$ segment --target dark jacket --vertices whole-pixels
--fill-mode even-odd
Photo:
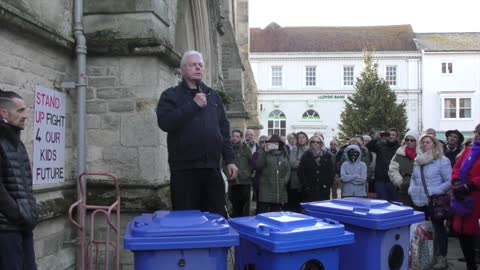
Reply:
[[[460,143],[457,148],[452,149],[447,145],[449,144],[444,144],[444,155],[450,160],[452,168],[454,166],[458,156],[463,150],[463,147]]]
[[[239,184],[252,184],[252,178],[251,178],[253,171],[251,161],[252,155],[251,150],[248,145],[243,143],[233,144],[232,145],[234,152],[235,160],[235,164],[238,169],[238,174],[237,178],[228,183],[232,185]],[[224,165],[224,171],[225,175],[228,175],[228,170],[226,165]]]
[[[302,157],[297,172],[301,185],[302,197],[302,201],[311,201],[328,199],[330,195],[330,189],[334,180],[335,171],[330,152],[326,151],[319,157],[317,162],[312,152],[308,149]]]
[[[384,182],[389,182],[390,180],[388,173],[389,167],[390,162],[395,154],[400,145],[398,141],[392,143],[388,141],[378,140],[371,140],[366,146],[370,152],[376,153],[375,176],[375,181]]]
[[[30,163],[26,149],[20,138],[20,130],[1,121],[0,122],[0,215],[0,230],[32,230],[38,221],[37,205],[32,190],[32,175]]]
[[[157,119],[159,127],[164,131],[168,133],[167,138],[167,142],[169,157],[169,163],[171,171],[180,170],[185,170],[197,168],[220,168],[220,157],[228,164],[233,163],[234,157],[230,139],[230,127],[229,122],[226,117],[225,109],[221,98],[218,93],[201,82],[199,86],[202,91],[207,97],[208,103],[207,107],[202,108],[195,103],[193,99],[198,90],[194,89],[189,89],[184,81],[177,86],[168,89],[163,92],[159,100],[157,108]]]

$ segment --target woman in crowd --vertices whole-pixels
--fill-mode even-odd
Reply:
[[[413,203],[416,210],[425,212],[427,217],[432,221],[434,232],[434,250],[435,262],[434,269],[445,269],[448,267],[446,258],[448,246],[448,234],[443,220],[438,220],[430,218],[427,212],[428,198],[422,181],[424,181],[429,195],[438,195],[445,194],[450,190],[452,171],[449,159],[444,156],[442,146],[437,139],[432,136],[427,134],[422,137],[420,141],[420,150],[415,158],[413,172],[408,190],[408,193],[411,197]]]
[[[290,165],[289,158],[285,144],[283,143],[278,135],[274,134],[266,143],[263,149],[259,150],[257,155],[254,156],[252,162],[256,171],[256,172],[261,171],[259,181],[259,187],[257,207],[257,214],[274,211],[284,211],[284,205],[287,201],[287,191],[286,187],[290,177]]]
[[[300,161],[303,155],[308,149],[308,137],[306,133],[302,132],[298,132],[296,135],[296,145],[291,148],[290,155],[290,159],[291,173],[290,180],[289,184],[287,188],[288,194],[288,199],[287,210],[297,212],[301,212],[300,202],[302,201],[301,196],[300,183],[298,178],[297,171]]]
[[[330,191],[334,178],[335,171],[331,155],[325,146],[322,137],[313,135],[310,139],[309,148],[301,159],[297,171],[298,177],[300,181],[302,193],[302,201],[305,202],[317,201],[330,199]]]
[[[396,153],[392,159],[389,166],[389,175],[390,179],[394,185],[398,187],[399,191],[399,201],[408,206],[414,206],[408,193],[408,189],[410,184],[410,180],[412,173],[414,164],[414,160],[417,154],[417,147],[418,133],[414,131],[409,131],[405,136],[402,146],[397,149]]]
[[[454,213],[453,224],[453,230],[457,233],[461,248],[465,258],[467,270],[473,270],[477,269],[475,258],[475,248],[474,243],[476,237],[480,236],[480,229],[479,225],[480,213],[480,123],[475,128],[473,141],[471,147],[466,148],[462,155],[458,159],[453,169],[452,182],[452,188],[454,197],[452,201],[452,209]]]

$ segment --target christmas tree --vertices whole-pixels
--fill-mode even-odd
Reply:
[[[345,102],[345,109],[341,115],[341,124],[339,124],[339,135],[341,139],[360,134],[368,134],[373,131],[386,130],[390,128],[397,128],[400,134],[405,134],[407,123],[406,108],[405,102],[397,103],[397,96],[395,92],[391,90],[389,84],[384,79],[379,77],[378,72],[378,64],[373,61],[373,52],[364,51],[364,58],[365,68],[357,79],[354,88],[356,90]]]

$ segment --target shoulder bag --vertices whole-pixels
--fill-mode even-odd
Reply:
[[[430,196],[427,187],[424,174],[424,166],[422,165],[420,169],[421,178],[425,193],[428,199],[427,211],[427,215],[429,216],[431,220],[436,220],[438,221],[447,219],[451,216],[451,212],[450,203],[451,199],[449,194],[433,195]]]

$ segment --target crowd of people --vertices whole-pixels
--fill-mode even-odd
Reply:
[[[400,133],[395,128],[367,135],[357,135],[345,139],[343,145],[336,139],[331,140],[328,145],[324,141],[324,137],[319,131],[310,137],[304,132],[291,133],[284,137],[274,134],[269,137],[261,136],[258,143],[254,141],[253,130],[246,130],[247,137],[242,142],[242,132],[237,129],[232,132],[232,143],[235,154],[239,174],[235,179],[229,179],[228,197],[232,205],[230,213],[232,217],[244,216],[273,211],[285,211],[302,212],[300,203],[350,197],[375,198],[398,202],[425,213],[425,219],[432,221],[434,233],[434,252],[435,260],[434,269],[447,269],[448,237],[449,233],[455,232],[459,239],[468,270],[476,269],[475,256],[475,236],[480,234],[479,220],[480,216],[480,208],[475,203],[480,197],[480,158],[480,123],[475,129],[473,137],[465,140],[464,135],[457,130],[450,130],[445,133],[445,141],[439,140],[434,129],[428,129],[426,133],[420,136],[419,132],[409,131],[399,141]],[[444,194],[452,194],[453,217],[445,219],[432,219],[427,208],[430,196],[437,196]],[[252,198],[256,201],[256,210],[249,206]],[[455,206],[467,208],[464,212],[456,211]],[[470,202],[469,208],[465,206],[465,201]]]

